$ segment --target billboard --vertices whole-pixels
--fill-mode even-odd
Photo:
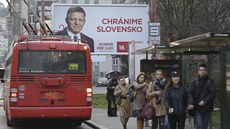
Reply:
[[[51,9],[52,7],[51,6],[53,2],[51,1],[44,1],[44,7],[43,9],[42,6],[42,1],[37,1],[37,10],[36,8],[37,13],[36,11],[38,17],[42,17],[42,10],[44,9],[44,19],[47,20],[51,19]]]
[[[140,49],[148,46],[147,42],[148,40],[148,20],[149,22],[148,13],[148,9],[149,9],[148,5],[113,5],[115,4],[109,5],[101,5],[95,4],[91,5],[89,4],[85,5],[73,4],[52,4],[52,30],[59,31],[66,28],[67,24],[65,19],[67,14],[68,9],[73,6],[78,6],[82,7],[85,11],[86,15],[85,19],[86,19],[85,23],[81,32],[82,33],[93,39],[94,43],[94,50],[92,54],[107,54],[111,55],[116,54],[128,54],[129,47],[129,43],[134,41],[143,42],[135,45],[135,49]]]

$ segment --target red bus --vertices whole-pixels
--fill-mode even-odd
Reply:
[[[83,43],[78,43],[70,41],[64,41],[63,38],[53,37],[41,37],[35,40],[35,37],[26,36],[19,39],[11,48],[7,56],[4,79],[5,79],[4,90],[4,107],[6,114],[8,126],[14,126],[14,123],[20,120],[33,119],[52,119],[71,122],[70,124],[79,125],[86,120],[91,119],[92,105],[92,78],[91,55],[89,46]]]

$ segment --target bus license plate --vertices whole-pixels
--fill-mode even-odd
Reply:
[[[60,92],[54,91],[50,91],[48,92],[43,92],[42,95],[43,98],[53,99],[62,98],[62,93]]]

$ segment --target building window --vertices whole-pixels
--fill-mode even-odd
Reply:
[[[35,23],[34,20],[34,15],[29,15],[29,19],[30,23]]]
[[[99,66],[99,62],[95,62],[94,64],[95,66]]]
[[[67,1],[65,0],[61,0],[61,3],[67,3]]]
[[[94,0],[94,4],[99,4],[99,0]]]
[[[118,58],[113,58],[113,66],[118,66]]]
[[[78,4],[78,0],[73,0],[73,4]]]
[[[85,0],[85,4],[89,4],[90,2],[90,0]]]
[[[112,0],[112,4],[118,4],[118,0]]]

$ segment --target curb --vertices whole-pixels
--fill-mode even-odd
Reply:
[[[84,123],[89,126],[95,129],[110,129],[102,125],[92,121],[93,120],[87,120],[89,121],[85,121]]]

